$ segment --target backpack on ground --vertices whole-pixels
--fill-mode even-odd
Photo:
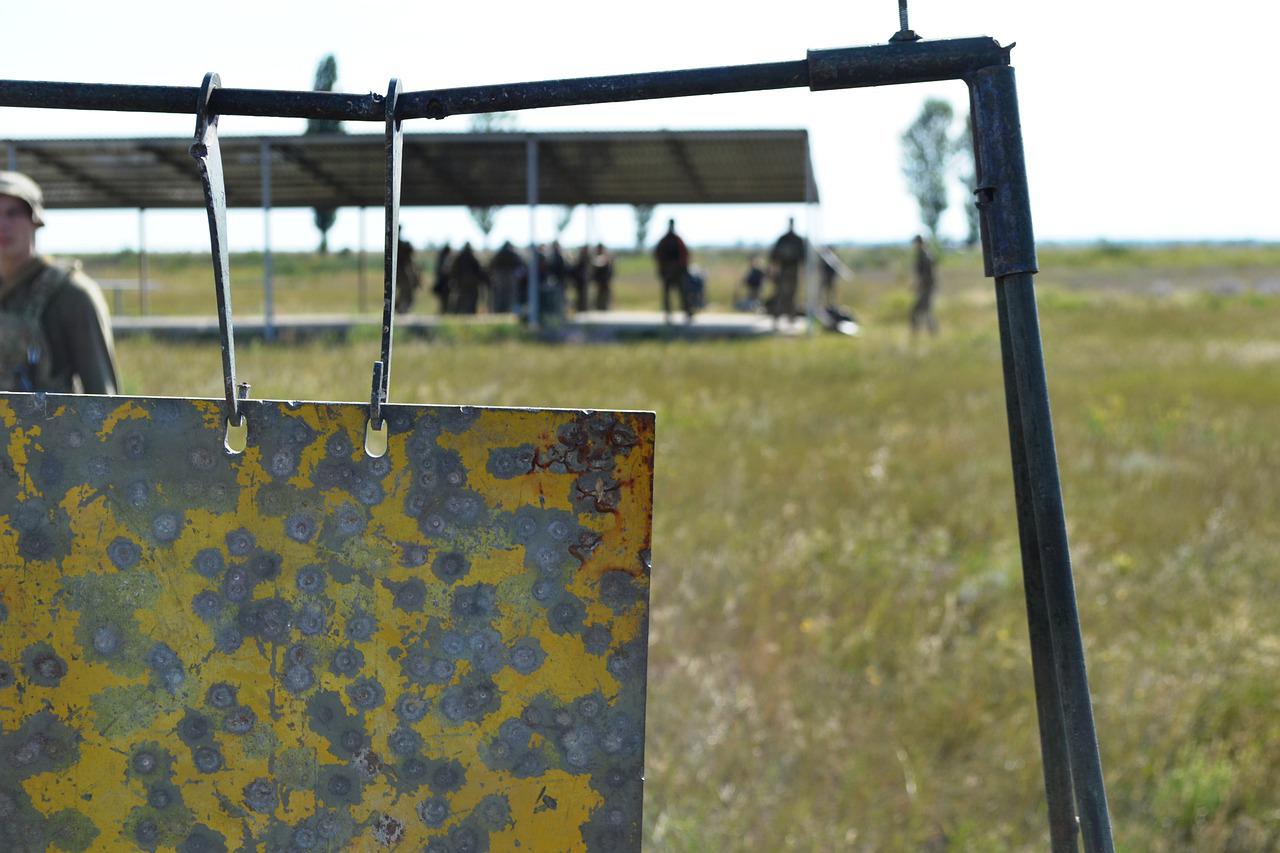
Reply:
[[[706,301],[705,277],[700,270],[693,268],[685,273],[683,284],[687,295],[688,306],[692,309],[701,309],[705,307]]]

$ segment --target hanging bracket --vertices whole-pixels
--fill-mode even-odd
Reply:
[[[210,71],[204,78],[197,94],[195,139],[189,150],[198,165],[208,218],[221,343],[226,420],[228,428],[244,426],[235,372],[234,333],[231,308],[229,262],[226,219],[226,192],[217,131],[218,115],[210,110],[210,102],[213,92],[220,87],[219,75]]]
[[[381,359],[373,363],[369,424],[373,431],[383,431],[383,407],[387,402],[391,368],[392,338],[398,259],[400,194],[401,189],[403,137],[401,122],[395,115],[400,92],[400,80],[392,78],[385,101],[386,135],[384,284],[384,297],[381,348]]]

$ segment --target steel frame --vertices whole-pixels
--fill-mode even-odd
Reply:
[[[1113,851],[1113,842],[1093,716],[1068,545],[1033,280],[1037,265],[1013,71],[1008,48],[987,37],[919,42],[905,25],[889,44],[808,52],[806,59],[798,61],[413,92],[383,95],[216,88],[88,84],[0,80],[0,106],[182,113],[193,113],[199,94],[208,113],[389,122],[462,114],[798,87],[814,91],[963,79],[970,95],[985,272],[995,283],[1014,485],[1049,818],[1053,851]],[[378,401],[385,400],[389,363],[381,376],[375,375],[371,416],[376,424]],[[390,324],[384,328],[384,358],[389,361]],[[394,252],[395,236],[388,219],[387,252]],[[235,396],[228,386],[228,410],[235,412]],[[394,274],[394,258],[388,254],[388,277]]]

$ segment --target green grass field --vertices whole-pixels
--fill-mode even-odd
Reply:
[[[950,254],[941,267],[940,336],[912,342],[906,333],[906,257],[898,251],[867,250],[848,257],[859,277],[840,292],[865,323],[863,335],[740,342],[559,346],[460,330],[433,340],[397,341],[391,398],[404,402],[654,409],[658,415],[646,799],[647,847],[660,850],[1044,850],[1047,838],[992,288],[973,254]],[[1280,843],[1280,249],[1273,247],[1098,248],[1044,250],[1039,297],[1067,515],[1103,760],[1118,845],[1126,851],[1276,850]],[[256,397],[357,400],[366,397],[377,341],[371,333],[348,341],[239,347],[239,370]],[[217,397],[221,384],[217,346],[127,339],[117,345],[127,393]],[[354,309],[355,260],[278,257],[282,311]],[[212,313],[206,258],[152,258],[155,312]],[[619,304],[655,306],[658,290],[646,261],[624,259]],[[706,257],[713,301],[724,305],[745,264],[742,252]],[[88,258],[90,273],[127,278],[133,258]],[[255,278],[255,259],[237,257],[234,275]],[[236,305],[256,312],[253,287],[243,288]]]

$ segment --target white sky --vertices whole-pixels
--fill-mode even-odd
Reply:
[[[0,9],[0,30],[6,33],[0,78],[196,86],[206,71],[217,70],[228,87],[306,89],[321,55],[336,53],[342,92],[383,91],[393,75],[409,90],[805,58],[805,49],[883,43],[898,28],[895,0],[796,1],[777,6],[661,0],[638,4],[583,2],[388,3],[142,2],[7,2]],[[1188,4],[998,0],[912,0],[910,25],[926,39],[989,34],[1014,49],[1036,234],[1042,240],[1280,239],[1277,117],[1272,84],[1280,10],[1271,3]],[[521,129],[809,128],[823,207],[812,229],[830,241],[903,241],[918,229],[918,214],[900,176],[899,136],[928,96],[948,97],[962,115],[968,106],[962,83],[814,93],[793,90],[522,112]],[[0,108],[0,137],[190,135],[193,117]],[[693,244],[771,240],[801,206],[659,208],[650,235],[671,214]],[[51,213],[40,247],[46,251],[109,250],[137,244],[135,211]],[[404,210],[405,233],[415,244],[480,237],[462,209]],[[208,249],[203,213],[149,212],[148,241],[152,249]],[[308,211],[277,210],[270,221],[276,249],[311,249],[317,238]],[[602,206],[594,214],[595,234],[621,246],[634,241],[630,208]],[[222,134],[300,133],[302,120],[223,117]],[[263,228],[260,212],[233,213],[229,225],[233,250],[260,248]],[[522,207],[501,211],[493,238],[527,239],[529,217]],[[358,232],[356,211],[342,211],[330,239],[335,248],[355,244]],[[409,132],[466,128],[468,117],[407,123]],[[943,231],[963,234],[958,186]],[[586,215],[580,208],[565,237],[570,244],[586,237]],[[367,216],[368,241],[380,242],[380,210]],[[558,211],[545,208],[538,233],[546,238]],[[378,124],[350,124],[351,131],[377,132]]]

